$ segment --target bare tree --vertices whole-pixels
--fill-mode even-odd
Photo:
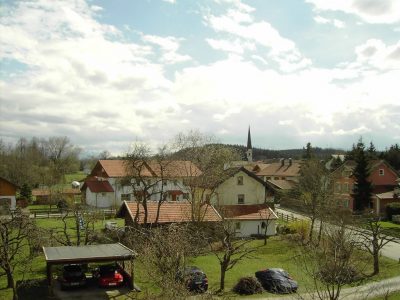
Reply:
[[[193,221],[201,221],[203,216],[204,210],[202,210],[203,205],[208,202],[210,198],[214,193],[221,178],[224,174],[224,168],[233,161],[241,160],[240,154],[235,150],[220,144],[216,144],[216,139],[212,136],[203,134],[198,131],[190,131],[187,133],[181,133],[177,135],[172,143],[172,149],[175,151],[174,158],[191,162],[184,171],[186,175],[185,185],[188,189],[189,195],[188,199],[192,205],[192,217]],[[198,167],[202,171],[199,175]]]
[[[328,172],[320,161],[314,159],[310,159],[305,162],[301,169],[301,176],[298,183],[293,190],[290,196],[299,199],[309,216],[311,221],[309,235],[309,241],[313,242],[313,237],[315,224],[319,218],[320,223],[319,226],[318,242],[320,240],[323,228],[323,221],[326,213],[330,211],[333,203],[333,182]]]
[[[0,267],[1,269],[7,277],[7,288],[11,288],[13,291],[13,299],[19,299],[18,298],[14,275],[16,268],[20,266],[28,266],[31,260],[31,253],[26,251],[29,247],[28,238],[33,228],[33,224],[28,216],[24,216],[18,209],[15,214],[10,218],[0,218]]]
[[[252,247],[248,247],[248,244],[253,240],[249,239],[241,239],[236,237],[235,223],[226,219],[222,219],[224,220],[217,225],[216,233],[218,241],[215,243],[214,238],[210,240],[210,247],[211,251],[217,258],[219,262],[220,266],[220,284],[219,291],[223,291],[225,288],[225,278],[226,272],[232,269],[240,262],[246,258],[251,258],[256,249]]]
[[[386,234],[385,231],[380,222],[381,221],[381,217],[371,214],[366,214],[361,219],[362,224],[360,225],[366,229],[358,231],[358,233],[361,237],[361,242],[364,248],[372,255],[373,259],[373,272],[371,276],[378,274],[380,271],[379,262],[380,252],[384,247],[386,245],[391,242],[398,241],[399,239],[395,237],[392,237]]]
[[[133,192],[132,195],[137,204],[137,211],[134,220],[137,223],[140,204],[143,208],[144,216],[143,218],[144,224],[147,224],[148,214],[147,202],[151,200],[158,200],[158,208],[155,223],[158,223],[160,208],[163,202],[166,200],[167,192],[165,185],[169,178],[168,170],[171,163],[168,147],[164,146],[160,148],[157,154],[151,156],[151,150],[147,145],[140,143],[135,143],[127,157],[125,165],[127,173],[127,177],[123,178],[122,184],[131,186]]]
[[[161,293],[165,299],[183,299],[189,295],[184,282],[181,277],[185,268],[193,257],[201,251],[199,242],[202,232],[190,224],[171,224],[158,227],[149,228],[139,227],[129,228],[125,235],[125,244],[138,252],[138,259],[143,264],[145,272],[154,284],[161,289]]]
[[[97,232],[95,229],[95,223],[101,219],[100,213],[97,211],[89,211],[83,208],[79,205],[75,205],[73,209],[70,209],[63,212],[61,217],[62,227],[54,230],[50,230],[52,238],[59,243],[66,246],[78,245],[86,245],[94,243],[98,239]]]
[[[347,223],[347,218],[342,218],[336,222],[330,220],[330,225],[324,227],[321,240],[319,245],[312,243],[300,247],[299,254],[296,258],[297,262],[301,264],[302,268],[313,280],[314,294],[317,298],[335,300],[340,299],[341,291],[346,284],[358,282],[362,280],[361,274],[364,270],[366,265],[359,253],[359,243],[354,238],[352,232],[346,229]]]

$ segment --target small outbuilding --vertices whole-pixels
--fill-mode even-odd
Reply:
[[[4,178],[0,177],[0,209],[4,207],[8,209],[15,210],[16,208],[16,194],[18,187],[18,186],[13,183],[12,183]]]
[[[50,292],[52,295],[53,287],[53,282],[52,267],[56,265],[75,264],[83,264],[103,262],[122,262],[122,265],[125,271],[130,278],[128,284],[134,290],[134,268],[133,261],[137,254],[132,250],[120,243],[116,243],[114,244],[102,244],[96,245],[74,246],[43,247],[43,251],[45,256],[46,261],[47,279]],[[125,264],[128,260],[130,263],[128,272],[127,272]]]

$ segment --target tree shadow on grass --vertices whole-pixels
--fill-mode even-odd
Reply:
[[[41,299],[47,299],[49,295],[48,294],[48,287],[46,279],[31,279],[33,280],[17,281],[17,291],[19,299],[30,300],[30,299],[34,300]]]

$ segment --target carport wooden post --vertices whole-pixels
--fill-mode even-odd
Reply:
[[[51,264],[49,263],[47,263],[46,266],[47,279],[48,283],[48,288],[49,296],[53,296],[53,285]]]
[[[131,258],[130,261],[130,270],[132,289],[135,290],[134,275],[134,259]]]

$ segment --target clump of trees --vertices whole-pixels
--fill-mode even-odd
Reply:
[[[68,137],[51,137],[47,139],[34,137],[29,140],[25,138],[21,138],[14,144],[6,144],[0,138],[0,176],[6,178],[17,185],[20,186],[26,185],[31,188],[40,185],[45,185],[50,186],[54,184],[62,182],[63,176],[67,173],[74,172],[79,170],[79,156],[81,149],[73,145]]]

